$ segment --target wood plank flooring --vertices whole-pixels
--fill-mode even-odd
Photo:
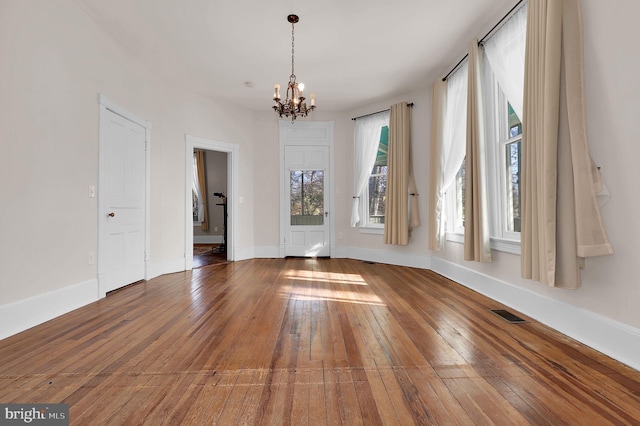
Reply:
[[[97,302],[0,342],[0,403],[69,403],[72,425],[194,424],[336,425],[483,424],[512,425],[640,425],[640,373],[527,318],[524,324],[510,324],[488,310],[504,307],[430,271],[340,259],[257,259],[205,267],[189,272],[168,275],[124,288]]]

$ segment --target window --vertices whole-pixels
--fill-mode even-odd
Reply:
[[[494,35],[485,42],[484,49],[486,56],[483,85],[485,89],[485,110],[493,113],[487,117],[487,167],[488,188],[492,218],[492,238],[502,240],[507,244],[511,241],[520,241],[521,221],[521,169],[522,147],[522,124],[520,116],[523,110],[524,72],[527,14],[527,5],[525,1],[522,7],[513,14]]]
[[[488,189],[491,208],[493,212],[491,236],[495,239],[520,241],[521,221],[521,169],[522,147],[522,122],[497,83],[493,79],[493,122],[495,126],[492,137],[487,139],[487,147]]]
[[[356,120],[354,132],[354,189],[351,216],[351,227],[359,226],[361,232],[379,234],[383,233],[385,210],[387,175],[388,130],[390,112],[389,110],[361,117]]]
[[[494,238],[520,241],[521,221],[521,167],[522,145],[522,124],[519,118],[496,84],[498,100],[494,113],[497,128],[494,147],[488,147],[487,167],[488,171],[495,171],[494,176],[489,176],[488,195],[493,212],[492,216],[493,220],[491,235]],[[447,192],[447,232],[460,234],[464,233],[465,211],[465,186],[466,172],[464,159],[453,182]]]
[[[377,227],[384,226],[387,177],[388,145],[388,139],[389,131],[388,126],[383,126],[381,130],[381,135],[374,165],[369,175],[368,183],[364,198],[368,201],[365,206],[364,219],[365,226]]]
[[[522,137],[522,124],[520,120],[509,103],[507,101],[507,120],[508,124],[506,134],[502,139],[502,150],[504,153],[504,174],[503,181],[505,184],[504,202],[502,204],[505,210],[505,221],[503,231],[503,236],[508,236],[519,239],[519,236],[509,234],[521,232],[521,221],[520,210],[521,202],[520,198],[521,190],[521,159]]]
[[[446,222],[445,228],[447,233],[460,234],[464,234],[465,204],[465,189],[466,169],[465,160],[464,158],[454,178],[454,179],[445,194]],[[458,239],[451,235],[449,239]]]
[[[485,56],[483,61],[482,80],[483,91],[486,159],[487,201],[489,213],[491,242],[492,248],[518,254],[521,226],[521,176],[522,140],[522,123],[519,115],[522,111],[524,79],[524,53],[526,34],[527,6],[525,1],[522,7],[513,13],[494,34],[483,42]],[[451,181],[446,193],[446,229],[448,239],[461,242],[460,234],[464,232],[465,216],[465,164],[457,162],[451,166],[458,167],[456,177]],[[454,128],[464,131],[465,127],[462,122],[464,111],[459,109],[453,115],[457,120],[447,118],[447,122],[454,123]],[[452,86],[451,76],[447,80],[451,92]],[[448,99],[447,109],[452,101]]]

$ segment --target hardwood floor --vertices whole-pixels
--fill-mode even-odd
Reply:
[[[193,269],[227,262],[227,255],[226,251],[219,251],[219,244],[194,244]]]
[[[623,365],[529,319],[523,324],[510,324],[488,310],[505,307],[429,271],[341,259],[260,259],[209,266],[189,272],[167,275],[117,291],[102,300],[0,342],[0,403],[68,403],[72,424],[155,424],[325,424],[364,425],[385,424],[500,424],[571,425],[640,424],[640,373]]]

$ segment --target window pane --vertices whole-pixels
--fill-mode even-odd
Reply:
[[[386,175],[387,173],[387,165],[377,165],[375,166],[374,166],[370,174],[373,175],[382,175],[380,174]]]
[[[507,218],[507,231],[514,232],[521,232],[520,197],[521,158],[521,141],[517,141],[506,145],[507,188],[507,210],[506,214]]]
[[[388,126],[382,126],[381,133],[376,160],[370,174],[368,185],[368,224],[379,225],[384,224],[386,192],[387,175],[388,147],[389,131]]]
[[[378,146],[378,150],[375,162],[375,166],[386,166],[388,162],[388,137],[389,131],[388,126],[383,126],[381,130],[381,135],[380,140]],[[371,174],[375,174],[377,172],[373,171]]]
[[[509,103],[508,105],[508,111],[509,133],[509,137],[510,139],[522,134],[522,125],[521,121]]]
[[[386,165],[385,167],[384,174],[369,177],[369,223],[376,224],[384,224],[386,191],[387,178],[386,173]]]
[[[300,171],[300,170],[290,172],[290,205],[291,225],[323,225],[324,221],[324,171],[320,170]]]

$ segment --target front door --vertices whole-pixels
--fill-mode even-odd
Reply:
[[[286,188],[285,195],[287,199],[286,210],[285,256],[303,256],[307,257],[320,256],[330,256],[330,234],[328,200],[327,194],[329,186],[329,146],[285,146],[285,156],[284,179]]]
[[[99,196],[100,200],[99,217],[100,225],[99,242],[98,275],[101,295],[118,288],[145,278],[145,246],[146,128],[105,108],[101,111],[100,124],[100,153],[101,159]]]

